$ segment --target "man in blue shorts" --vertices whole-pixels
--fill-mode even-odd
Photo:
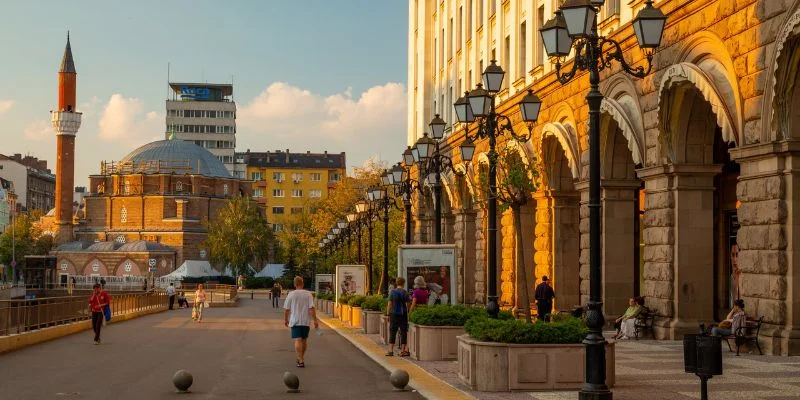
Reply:
[[[304,289],[303,277],[296,276],[293,281],[295,289],[288,294],[284,302],[284,325],[290,328],[292,337],[296,353],[296,366],[300,368],[304,367],[304,358],[307,346],[307,340],[310,329],[310,321],[313,320],[315,329],[318,329],[318,322],[315,311],[313,295],[308,291]]]

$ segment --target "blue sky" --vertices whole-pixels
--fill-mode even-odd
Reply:
[[[78,108],[85,113],[77,141],[76,184],[84,184],[87,174],[96,172],[100,161],[120,158],[137,146],[163,137],[168,62],[172,81],[230,82],[233,75],[235,101],[239,110],[238,148],[256,150],[347,151],[349,165],[357,165],[377,153],[395,163],[404,148],[406,134],[407,2],[401,0],[273,1],[152,1],[6,2],[0,15],[0,49],[3,56],[0,83],[0,153],[27,153],[47,159],[54,170],[55,144],[53,131],[48,126],[49,112],[56,104],[57,71],[65,43],[66,30],[70,30],[73,52],[78,73]]]

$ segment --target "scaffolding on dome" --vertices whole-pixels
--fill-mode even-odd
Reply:
[[[190,174],[200,170],[200,160],[197,166],[192,166],[190,160],[186,159],[182,160],[157,160],[101,161],[100,175],[125,174],[142,174],[165,173],[180,172]]]

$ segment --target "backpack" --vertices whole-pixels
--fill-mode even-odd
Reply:
[[[405,290],[399,289],[394,289],[391,293],[390,299],[393,304],[393,309],[389,311],[394,315],[407,315],[407,310],[408,294]]]

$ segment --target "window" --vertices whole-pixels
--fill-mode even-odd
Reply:
[[[477,15],[476,26],[480,27],[483,23],[483,0],[477,0]]]
[[[229,189],[228,184],[224,184],[223,187],[223,195],[227,196],[229,193]]]
[[[126,239],[125,236],[121,235],[119,236],[117,236],[115,240],[119,243],[126,243]]]
[[[273,232],[277,233],[283,231],[283,225],[281,224],[274,224],[272,225],[273,229]]]
[[[526,53],[527,39],[526,22],[523,22],[520,27],[519,38],[519,48],[517,57],[518,63],[518,78],[522,78],[525,77],[526,65]]]
[[[298,182],[302,182],[303,180],[303,174],[301,173],[294,173],[293,172],[292,177],[293,182],[297,183]]]
[[[463,6],[459,8],[458,17],[458,21],[456,29],[456,43],[457,49],[461,49],[463,22]]]
[[[284,214],[284,207],[282,206],[273,206],[272,209],[272,213],[275,214]]]
[[[124,265],[124,272],[128,274],[132,271],[133,265],[131,261],[126,261]]]
[[[450,18],[449,23],[447,40],[448,46],[448,59],[451,59],[453,55],[453,50],[452,52],[453,47],[452,43],[453,41],[453,18]]]
[[[321,179],[321,173],[311,173],[310,176],[311,181],[314,182],[319,182]]]
[[[128,213],[126,207],[123,206],[121,210],[120,211],[120,222],[122,223],[126,223],[127,221]]]
[[[285,195],[284,190],[282,189],[273,189],[272,194],[273,197],[284,197]]]
[[[322,196],[322,191],[318,189],[311,189],[313,190],[309,190],[309,197],[314,198],[321,198]]]
[[[303,196],[303,192],[302,189],[293,189],[292,192],[292,197],[298,198]]]
[[[256,198],[263,198],[263,189],[261,189],[257,188],[253,190],[253,197]]]
[[[535,35],[536,39],[536,65],[540,66],[544,64],[544,57],[543,44],[540,35]],[[537,13],[537,26],[539,30],[544,24],[544,6],[539,6]]]
[[[301,225],[297,224],[293,224],[292,227],[292,231],[295,233],[300,233],[301,231]]]
[[[261,172],[252,172],[251,175],[251,179],[255,181],[258,181],[263,180],[263,173]]]
[[[338,171],[333,173],[330,173],[329,177],[329,181],[334,182],[338,182],[340,179]]]
[[[292,214],[298,214],[302,213],[304,208],[301,206],[293,206],[295,207],[291,207],[290,212]]]
[[[128,194],[130,194],[131,188],[130,182],[129,180],[125,180],[124,182],[123,193],[127,195]]]
[[[273,172],[273,180],[276,182],[280,183],[284,181],[284,173],[282,172]]]

